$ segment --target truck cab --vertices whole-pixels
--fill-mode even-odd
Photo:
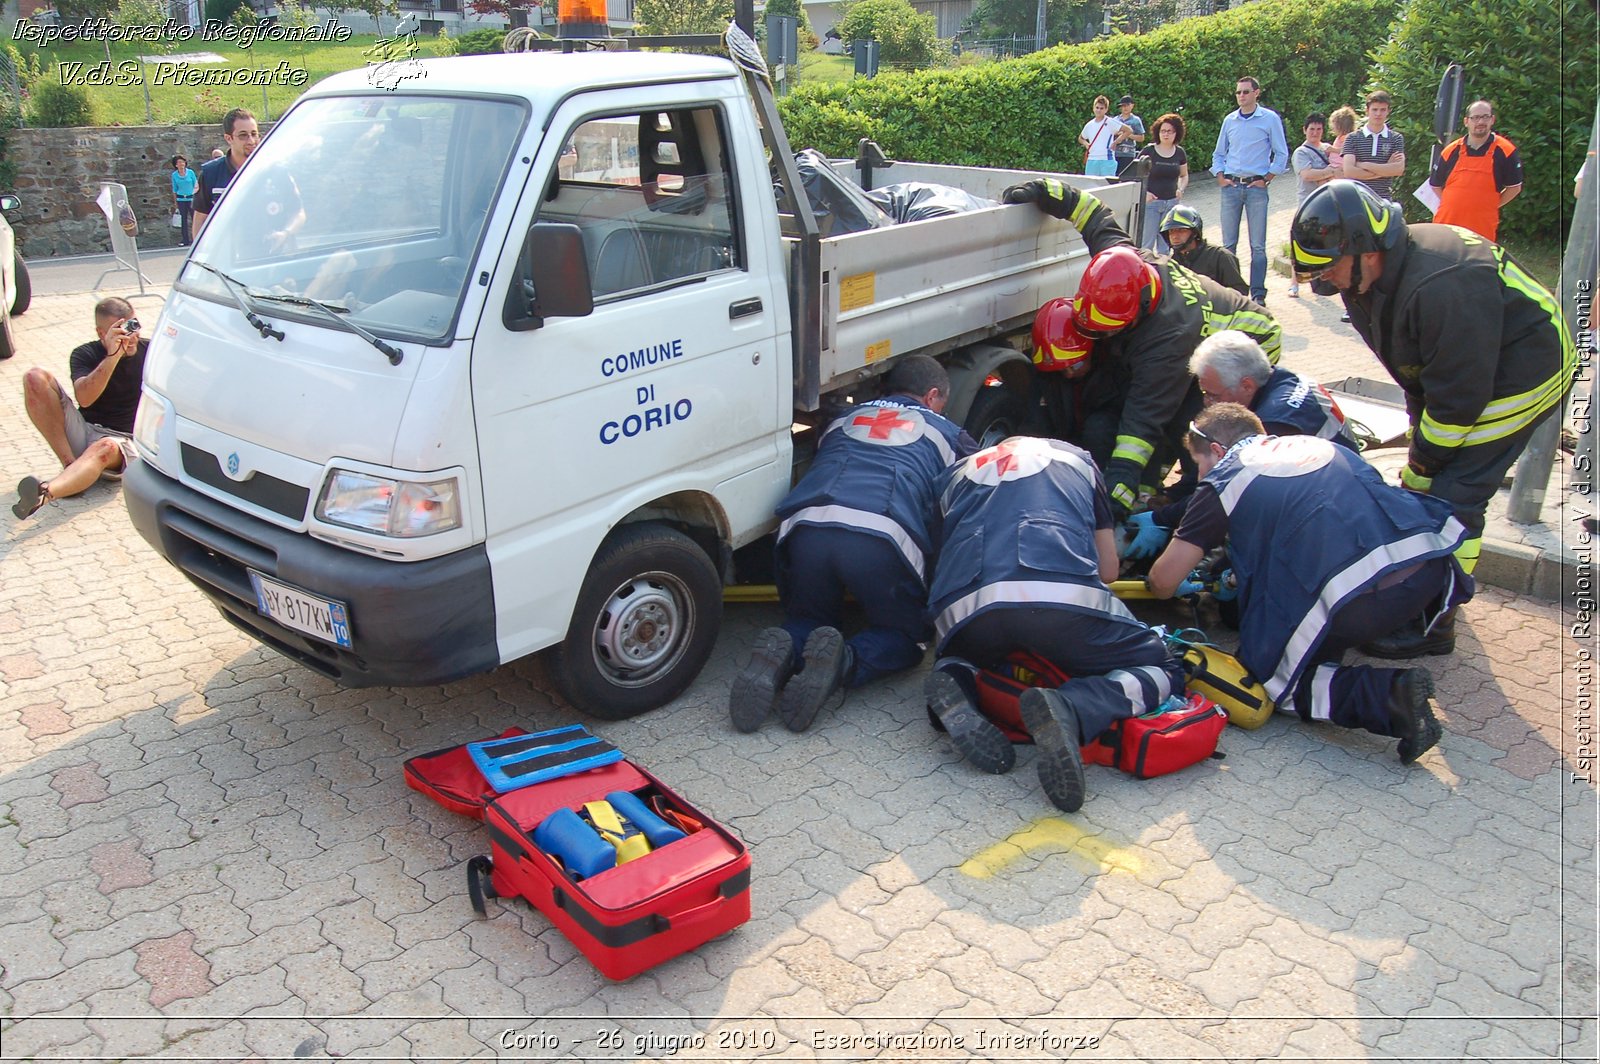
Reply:
[[[734,63],[710,56],[599,52],[430,59],[398,87],[373,86],[360,70],[328,78],[296,102],[234,179],[197,241],[152,336],[126,499],[135,527],[243,630],[297,661],[346,685],[443,683],[549,648],[553,673],[571,702],[599,717],[627,717],[671,699],[691,681],[712,650],[731,553],[771,530],[773,507],[792,482],[795,424],[818,406],[815,393],[870,378],[888,357],[918,348],[965,360],[970,404],[982,384],[1026,371],[1026,355],[1002,344],[974,352],[972,342],[1017,326],[1079,271],[1087,254],[1063,226],[1018,207],[987,210],[1016,231],[1010,238],[979,220],[964,243],[997,244],[1009,267],[959,265],[974,286],[956,319],[909,347],[892,347],[891,329],[931,327],[896,291],[890,266],[863,304],[858,284],[839,295],[874,245],[856,233],[803,257],[793,210],[782,210],[769,167],[771,129]],[[925,276],[928,247],[898,233],[893,254],[908,287],[953,308],[946,277]],[[813,339],[809,371],[797,365],[796,320]],[[978,171],[992,194],[1015,174]],[[1038,232],[1047,224],[1057,231],[1040,259]]]

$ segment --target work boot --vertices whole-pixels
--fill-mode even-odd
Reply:
[[[759,633],[753,645],[749,663],[733,680],[730,690],[729,710],[733,725],[740,732],[748,733],[757,730],[775,708],[785,682],[793,672],[793,642],[788,632],[780,627],[771,627]]]
[[[1430,700],[1434,687],[1430,672],[1424,668],[1418,667],[1400,671],[1391,684],[1387,704],[1392,732],[1400,739],[1397,751],[1401,763],[1409,765],[1440,741],[1442,730],[1432,711]]]
[[[933,670],[925,682],[925,694],[929,708],[962,756],[975,767],[990,774],[1003,774],[1011,771],[1015,761],[1014,746],[999,729],[975,708],[955,677],[943,670]]]
[[[797,733],[807,730],[828,698],[841,688],[848,671],[851,655],[842,635],[836,628],[825,626],[815,629],[807,639],[804,649],[804,663],[799,673],[792,677],[783,689],[779,705],[779,712],[787,729]]]
[[[1373,657],[1391,660],[1415,658],[1427,655],[1449,655],[1455,650],[1455,623],[1457,607],[1453,607],[1437,619],[1430,631],[1425,631],[1425,623],[1420,619],[1414,620],[1396,631],[1360,646],[1361,652]]]
[[[18,520],[24,520],[33,515],[51,499],[46,484],[37,477],[30,475],[24,477],[17,485],[18,499],[11,509]]]
[[[1069,813],[1078,811],[1083,804],[1086,788],[1079,739],[1079,725],[1075,711],[1068,700],[1057,690],[1033,687],[1021,695],[1019,706],[1024,723],[1031,735],[1038,751],[1038,775],[1046,795],[1057,808]]]

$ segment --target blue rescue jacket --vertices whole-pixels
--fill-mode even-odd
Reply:
[[[1251,407],[1271,435],[1305,435],[1327,439],[1359,452],[1359,447],[1341,412],[1328,392],[1315,381],[1278,366],[1274,369],[1256,394]]]
[[[1474,585],[1451,555],[1468,534],[1444,500],[1385,484],[1379,473],[1352,451],[1311,436],[1254,436],[1235,444],[1204,479],[1215,488],[1229,519],[1229,554],[1238,580],[1241,621],[1238,659],[1261,680],[1274,701],[1293,691],[1310,657],[1325,637],[1332,614],[1353,597],[1376,586],[1387,576],[1437,557],[1450,557],[1455,576],[1445,606],[1470,599]]]
[[[992,609],[1025,607],[1075,611],[1144,628],[1099,578],[1099,556],[1095,541],[1095,497],[1106,493],[1104,481],[1087,452],[1064,442],[1027,437],[1014,437],[973,455],[955,469],[940,502],[944,525],[939,560],[929,592],[929,612],[936,629],[938,652],[942,654],[953,635],[974,618]]]
[[[863,403],[827,426],[809,470],[780,503],[775,512],[780,519],[779,543],[798,525],[826,526],[877,535],[892,542],[919,579],[926,583],[926,571],[937,540],[936,497],[948,469],[971,444],[963,445],[960,426],[903,395]]]

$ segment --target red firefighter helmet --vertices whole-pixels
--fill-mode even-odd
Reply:
[[[1074,311],[1071,300],[1059,297],[1047,301],[1037,313],[1033,327],[1033,364],[1041,372],[1081,372],[1087,368],[1094,341],[1076,329]]]
[[[1074,304],[1076,328],[1090,336],[1116,333],[1130,326],[1160,301],[1161,275],[1130,246],[1119,245],[1107,249],[1094,256],[1084,274]]]

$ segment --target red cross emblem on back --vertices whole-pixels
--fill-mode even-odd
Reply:
[[[1056,453],[1048,441],[1029,437],[1012,437],[970,457],[962,468],[962,474],[971,481],[993,487],[1005,481],[1018,480],[1034,475],[1049,466]]]
[[[890,407],[880,407],[860,412],[849,417],[843,427],[845,434],[854,440],[883,445],[901,446],[920,440],[925,422],[918,412]]]

